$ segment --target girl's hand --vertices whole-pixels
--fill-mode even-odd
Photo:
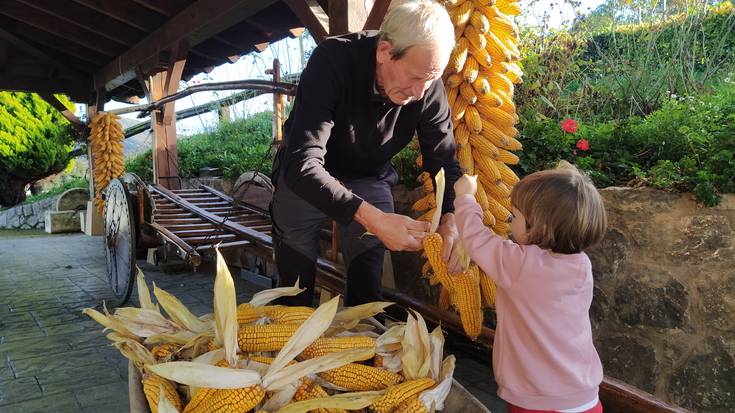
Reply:
[[[477,190],[477,175],[472,176],[465,174],[458,179],[454,185],[455,196],[459,197],[463,195],[472,195],[474,196]]]

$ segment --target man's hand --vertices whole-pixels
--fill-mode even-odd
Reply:
[[[472,176],[465,174],[455,182],[454,187],[455,196],[459,197],[463,195],[475,195],[477,188],[477,175]]]
[[[417,251],[423,248],[423,239],[428,233],[430,226],[429,222],[418,221],[414,220],[409,217],[392,213],[386,213],[380,210],[368,203],[363,201],[355,214],[355,220],[364,226],[366,230],[378,237],[389,250],[396,251]]]
[[[461,251],[458,232],[455,221],[455,217],[453,213],[447,213],[442,216],[440,224],[437,231],[442,237],[443,241],[442,260],[447,263],[447,270],[451,273],[457,272],[461,270]]]

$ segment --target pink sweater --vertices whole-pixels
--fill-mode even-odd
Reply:
[[[527,409],[550,410],[568,409],[582,405],[595,399],[603,376],[601,362],[593,344],[589,314],[593,291],[593,279],[590,261],[586,254],[554,254],[535,245],[519,245],[493,234],[483,225],[481,208],[472,195],[464,195],[455,199],[455,215],[460,238],[468,254],[497,284],[497,322],[493,350],[494,376],[499,387],[498,396],[510,403]]]

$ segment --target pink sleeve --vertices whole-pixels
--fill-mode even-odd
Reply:
[[[483,214],[480,206],[472,195],[462,195],[454,200],[455,210],[455,217],[460,239],[465,250],[473,261],[500,286],[507,289],[513,284],[514,280],[518,277],[525,253],[522,248],[511,241],[505,240],[501,236],[496,235],[483,224],[482,219]]]

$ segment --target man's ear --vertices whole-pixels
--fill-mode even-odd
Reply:
[[[382,64],[386,62],[391,59],[390,50],[391,52],[392,47],[391,43],[385,40],[380,40],[378,43],[376,53],[376,61]]]

